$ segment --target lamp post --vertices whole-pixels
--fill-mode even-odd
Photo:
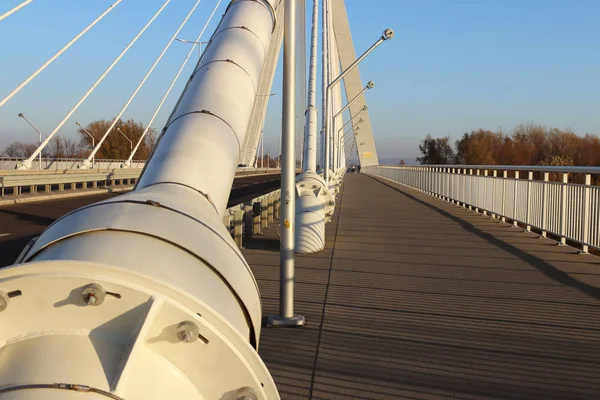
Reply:
[[[93,136],[79,123],[81,122],[76,122],[76,126],[77,124],[92,140],[92,148],[95,148],[95,140]],[[95,163],[95,156],[93,156],[92,159],[92,167]]]
[[[330,119],[331,117],[329,110],[331,106],[331,96],[330,94],[334,86],[336,85],[350,72],[367,56],[377,47],[385,41],[391,39],[394,35],[393,29],[386,29],[378,40],[337,77],[326,88],[326,103],[325,111],[326,115],[325,122],[325,146],[324,178],[327,183],[329,182],[329,133],[332,126]]]
[[[335,119],[340,115],[349,107],[364,93],[368,90],[373,88],[375,84],[371,81],[369,81],[367,85],[349,102],[333,117],[333,121],[335,124]]]
[[[32,128],[38,132],[39,136],[39,143],[41,146],[42,140],[42,135],[41,131],[36,128],[24,115],[23,113],[18,113],[19,117],[23,118]],[[41,171],[42,167],[42,156],[40,151],[39,156],[39,168]]]
[[[134,150],[133,149],[133,144],[131,140],[120,130],[121,129],[117,127],[117,131],[121,133],[121,135],[125,137],[130,143],[130,151]]]
[[[208,41],[200,41],[202,42],[195,41],[191,41],[179,38],[175,38],[175,40],[180,42],[183,43],[193,44],[198,45],[198,54],[199,60],[201,57],[201,45],[209,43]]]

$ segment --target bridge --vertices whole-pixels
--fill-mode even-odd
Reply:
[[[373,84],[363,85],[357,64],[394,35],[389,28],[357,58],[343,0],[312,1],[308,91],[300,119],[296,105],[302,82],[295,69],[305,65],[303,2],[268,0],[234,0],[229,3],[147,160],[134,162],[134,149],[125,160],[98,160],[93,157],[114,127],[110,127],[88,157],[76,160],[38,159],[50,136],[27,158],[3,160],[0,180],[0,397],[19,399],[44,398],[329,399],[533,399],[587,399],[600,397],[600,379],[596,371],[600,357],[600,185],[600,168],[556,166],[446,165],[380,166],[364,94]],[[284,51],[281,169],[236,168],[238,164],[255,165],[279,52]],[[317,39],[320,12],[323,44],[323,106],[316,105]],[[294,133],[300,120],[303,133],[302,168],[297,171]],[[0,15],[0,21],[36,4],[29,0]],[[322,110],[321,143],[317,142],[317,109]],[[355,174],[349,167],[353,154],[361,167]],[[0,102],[0,107],[18,93],[18,89]]]

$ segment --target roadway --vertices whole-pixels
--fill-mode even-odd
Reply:
[[[11,265],[16,259],[21,251],[30,240],[38,235],[48,226],[57,219],[69,212],[78,208],[119,195],[118,193],[103,193],[92,195],[18,204],[0,207],[0,267]],[[239,204],[274,190],[280,187],[280,175],[257,175],[253,176],[236,178],[233,185],[229,200],[228,207]]]

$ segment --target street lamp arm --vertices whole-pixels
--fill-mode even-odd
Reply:
[[[334,120],[340,115],[349,107],[364,93],[368,90],[373,88],[375,84],[371,81],[369,81],[367,85],[349,102],[334,116]]]

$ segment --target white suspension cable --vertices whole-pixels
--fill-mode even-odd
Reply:
[[[2,100],[0,102],[0,108],[9,100],[21,90],[39,74],[47,67],[53,62],[86,33],[97,23],[102,19],[116,7],[123,0],[118,0],[76,36],[60,50],[55,54],[16,88],[7,96]]]
[[[196,39],[178,71],[156,109],[145,129],[128,159],[123,166],[129,166],[133,158],[144,138],[162,107],[167,98],[179,77],[193,53],[195,48],[200,44],[202,36],[207,28],[220,4],[221,4],[222,0],[218,0],[218,1],[200,33]]]
[[[89,96],[108,74],[139,38],[162,12],[171,0],[166,0],[164,4],[161,7],[146,24],[142,29],[132,40],[113,62],[98,79],[92,86],[47,137],[28,159],[17,165],[17,169],[29,169],[32,161],[50,141],[52,138],[58,131]]]
[[[95,155],[110,132],[112,130],[145,83],[167,51],[177,36],[198,6],[201,0],[197,0],[192,8],[169,41],[139,84],[129,98],[103,136],[96,145],[94,149],[85,161],[81,167],[87,167],[91,160]]]
[[[0,21],[6,18],[20,9],[24,7],[33,1],[34,0],[25,0],[20,4],[16,6],[15,7],[4,14],[0,15]]]

